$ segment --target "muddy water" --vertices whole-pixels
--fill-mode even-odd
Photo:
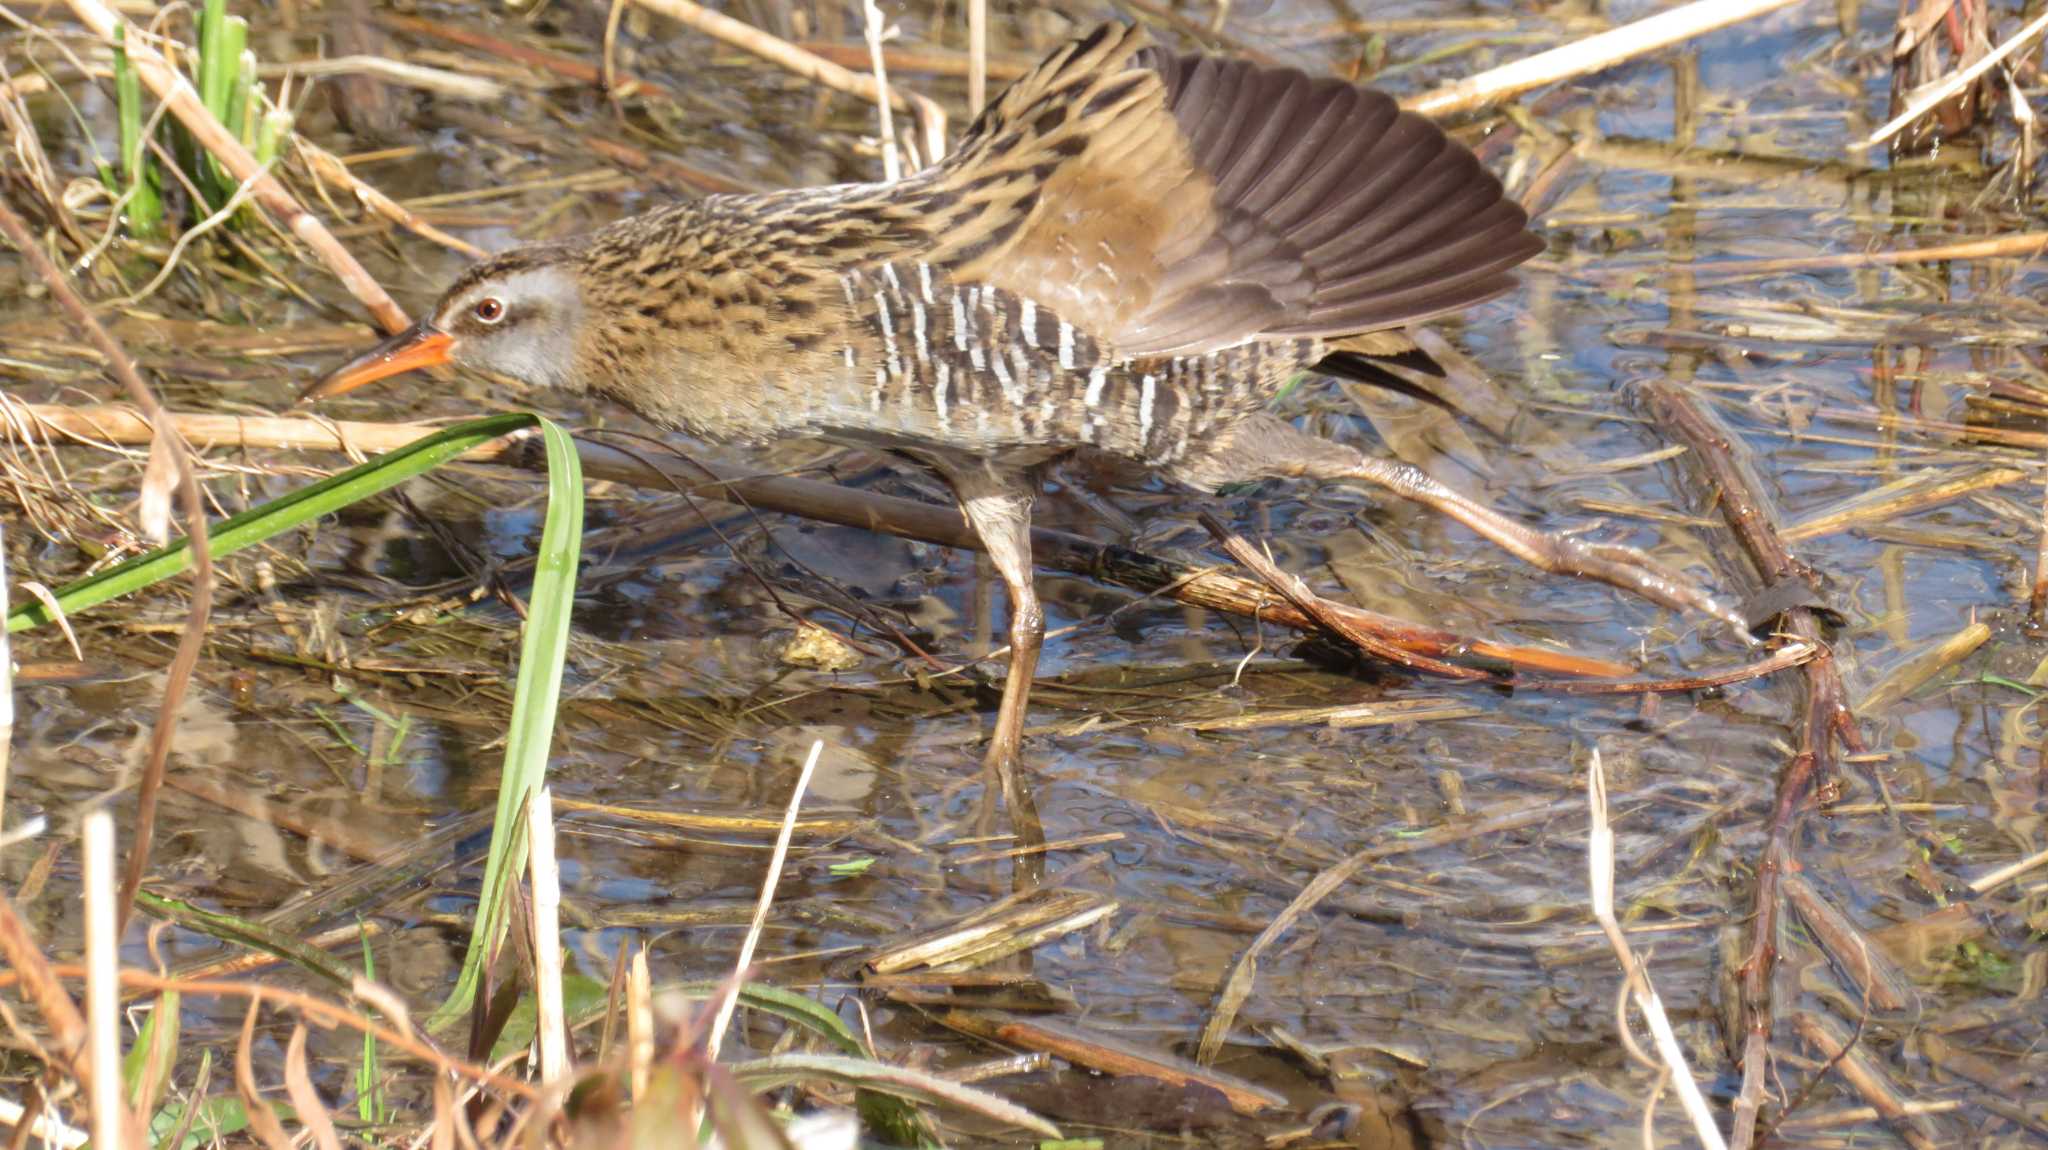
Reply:
[[[1983,619],[1993,637],[1967,659],[1861,718],[1873,752],[1796,841],[1805,877],[1901,962],[1921,1002],[1869,1025],[1865,1047],[1916,1101],[1962,1103],[1935,1128],[2024,1141],[1966,1078],[1931,1071],[1924,1035],[2016,1065],[2042,1042],[2042,872],[1973,899],[1964,882],[2042,847],[2041,738],[2028,681],[2046,651],[2019,628],[2038,500],[2030,453],[1957,438],[1965,421],[2036,432],[2034,415],[1970,405],[1988,377],[2039,387],[2031,359],[2040,275],[2011,261],[1718,277],[1705,266],[1938,242],[2026,228],[1967,145],[1910,168],[1844,146],[1882,118],[1888,17],[1803,8],[1710,36],[1695,53],[1607,72],[1491,148],[1549,244],[1516,293],[1439,329],[1471,365],[1460,394],[1507,414],[1489,428],[1317,384],[1285,399],[1286,412],[1331,437],[1397,453],[1545,528],[1597,526],[1740,596],[1756,588],[1700,479],[1635,399],[1643,379],[1680,381],[1732,428],[1785,523],[1899,478],[2001,464],[2025,477],[1922,512],[1884,516],[1794,545],[1827,580],[1841,664],[1859,698],[1917,650]],[[1405,1135],[1470,1146],[1605,1145],[1633,1138],[1651,1082],[1615,1040],[1616,965],[1586,910],[1584,766],[1599,751],[1616,801],[1622,911],[1712,1099],[1732,1097],[1733,981],[1773,791],[1805,719],[1796,674],[1657,702],[1499,691],[1351,665],[1270,628],[1047,573],[1049,642],[1033,709],[1028,783],[1049,842],[1046,869],[1117,903],[1110,918],[1007,962],[1070,997],[1069,1023],[1151,1049],[1189,1054],[1236,958],[1312,877],[1356,852],[1522,810],[1533,818],[1369,864],[1268,949],[1217,1067],[1282,1092],[1293,1111],[1244,1120],[1209,1096],[1067,1070],[988,1082],[1085,1135],[1250,1145],[1332,1099],[1378,1101]],[[1000,587],[971,554],[606,486],[596,490],[553,779],[564,798],[684,812],[774,815],[814,739],[828,747],[805,808],[852,818],[852,830],[798,843],[763,944],[764,978],[851,1005],[846,973],[885,945],[1009,894],[1022,873],[978,767],[995,672],[940,677],[898,634],[950,667],[1003,632]],[[525,478],[465,473],[412,485],[409,508],[355,512],[264,557],[230,562],[215,637],[181,728],[151,889],[300,931],[371,920],[379,975],[421,1005],[451,986],[481,863],[474,813],[490,806],[516,648],[516,617],[485,585],[523,595],[541,496]],[[653,181],[594,166],[585,138],[619,142],[755,187],[874,176],[867,113],[678,30],[632,22],[622,63],[674,90],[615,110],[588,89],[408,30],[384,49],[499,79],[510,94],[489,107],[400,93],[393,136],[351,136],[316,98],[302,129],[357,169],[397,198],[477,193],[420,210],[481,248],[572,232],[668,197]],[[1065,476],[1043,503],[1043,522],[1204,564],[1217,561],[1194,517],[1206,506],[1332,597],[1480,635],[1635,661],[1657,676],[1724,667],[1747,657],[1728,635],[1594,586],[1535,574],[1431,514],[1357,491],[1269,485],[1203,503],[1127,486],[1119,525],[1069,495]],[[767,840],[572,812],[562,842],[574,969],[603,980],[620,948],[648,942],[659,980],[718,975],[728,967],[761,876]],[[95,801],[125,815],[181,605],[158,593],[78,620],[99,681],[23,687],[7,824],[46,813],[56,830],[0,855],[11,888]],[[1319,69],[1378,60],[1388,87],[1408,92],[1590,31],[1567,12],[1374,10],[1394,30],[1377,39],[1307,5],[1236,12],[1232,38]],[[333,353],[254,355],[205,339],[139,345],[180,410],[276,411]],[[173,282],[144,315],[345,342],[349,309],[321,275],[295,272],[318,309],[261,281]],[[407,420],[534,404],[572,423],[642,430],[620,411],[505,393],[468,379],[410,380],[334,404],[337,417]],[[22,336],[8,394],[46,402],[110,396],[7,268],[0,314]],[[1790,1024],[1791,1011],[1857,1017],[1859,998],[1795,924],[1781,942],[1778,1090],[1797,1091],[1818,1064]],[[348,240],[406,305],[420,305],[465,261],[424,241],[367,226]],[[1431,698],[1465,704],[1465,717],[1347,729],[1302,723],[1218,731],[1203,723],[1307,707]],[[996,1054],[903,1005],[869,998],[870,1024],[890,1056],[961,1066]],[[210,490],[231,510],[298,485],[327,457],[217,449]],[[531,20],[434,13],[435,19],[594,60],[602,14],[558,4]],[[931,480],[802,447],[751,454],[690,448],[736,466],[819,468],[888,493],[935,497]],[[69,481],[37,505],[121,507],[141,461],[68,448]],[[9,507],[10,560],[27,576],[58,584],[90,561]],[[45,937],[76,945],[75,857],[63,848],[28,911]],[[799,617],[857,639],[842,670],[805,669],[787,656]],[[1027,58],[1061,31],[1057,18],[1004,13],[997,42]],[[40,126],[61,170],[85,170],[78,130],[54,111]],[[220,954],[204,935],[171,928],[155,944],[171,966]],[[226,1043],[238,1012],[188,1004],[188,1039]],[[1878,777],[1941,850],[1933,858],[1876,806]],[[1827,1078],[1801,1114],[1825,1114],[1861,1101]],[[312,26],[265,39],[266,59],[310,51]],[[328,1039],[334,1096],[350,1092],[346,1045]],[[902,77],[960,109],[957,80]],[[26,636],[21,658],[60,659],[61,639]],[[1977,1008],[2013,1012],[1996,1028],[1954,1021]],[[912,40],[936,17],[904,13]]]

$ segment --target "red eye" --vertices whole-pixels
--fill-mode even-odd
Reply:
[[[494,297],[487,297],[474,304],[473,313],[479,321],[488,324],[495,324],[504,317],[505,307],[501,300]]]

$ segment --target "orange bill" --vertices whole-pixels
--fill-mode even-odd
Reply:
[[[339,395],[376,381],[409,371],[449,363],[453,337],[422,320],[332,371],[301,393],[298,402],[302,403]]]

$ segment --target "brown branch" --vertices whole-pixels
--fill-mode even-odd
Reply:
[[[1771,980],[1778,957],[1776,942],[1785,898],[1780,878],[1795,865],[1793,838],[1811,804],[1816,787],[1833,781],[1836,769],[1835,743],[1838,738],[1854,753],[1864,749],[1848,706],[1847,690],[1829,648],[1822,642],[1820,622],[1812,608],[1796,607],[1784,613],[1780,630],[1818,650],[1803,666],[1807,716],[1798,751],[1780,776],[1756,880],[1751,945],[1739,972],[1744,1037],[1742,1047],[1743,1086],[1735,1104],[1733,1147],[1748,1147],[1754,1140],[1773,1023]],[[1655,380],[1645,386],[1652,417],[1668,435],[1690,448],[1690,456],[1705,470],[1721,512],[1767,587],[1789,579],[1813,580],[1813,572],[1792,555],[1778,531],[1752,470],[1738,457],[1735,437],[1678,385]]]
[[[182,704],[204,643],[215,583],[203,499],[190,449],[123,348],[107,332],[13,211],[0,201],[0,227],[52,293],[73,324],[88,338],[149,424],[155,449],[167,450],[175,468],[180,502],[193,558],[191,597],[186,624],[167,672],[162,699],[152,731],[146,763],[138,789],[133,839],[117,902],[117,923],[125,926],[151,850],[157,800]]]
[[[253,198],[321,259],[381,327],[393,334],[409,324],[404,312],[319,220],[300,206],[289,190],[261,166],[238,139],[207,110],[185,77],[149,45],[149,38],[101,0],[68,0],[74,15],[110,45],[118,28],[125,28],[125,50],[135,72],[193,135],[239,181],[250,184]]]

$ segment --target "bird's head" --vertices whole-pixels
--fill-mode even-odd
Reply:
[[[576,387],[582,382],[577,366],[577,350],[584,317],[582,278],[583,248],[572,244],[545,244],[515,249],[479,263],[460,276],[422,320],[328,373],[300,395],[301,402],[335,396],[379,380],[421,368],[449,364],[472,367],[535,386]]]

